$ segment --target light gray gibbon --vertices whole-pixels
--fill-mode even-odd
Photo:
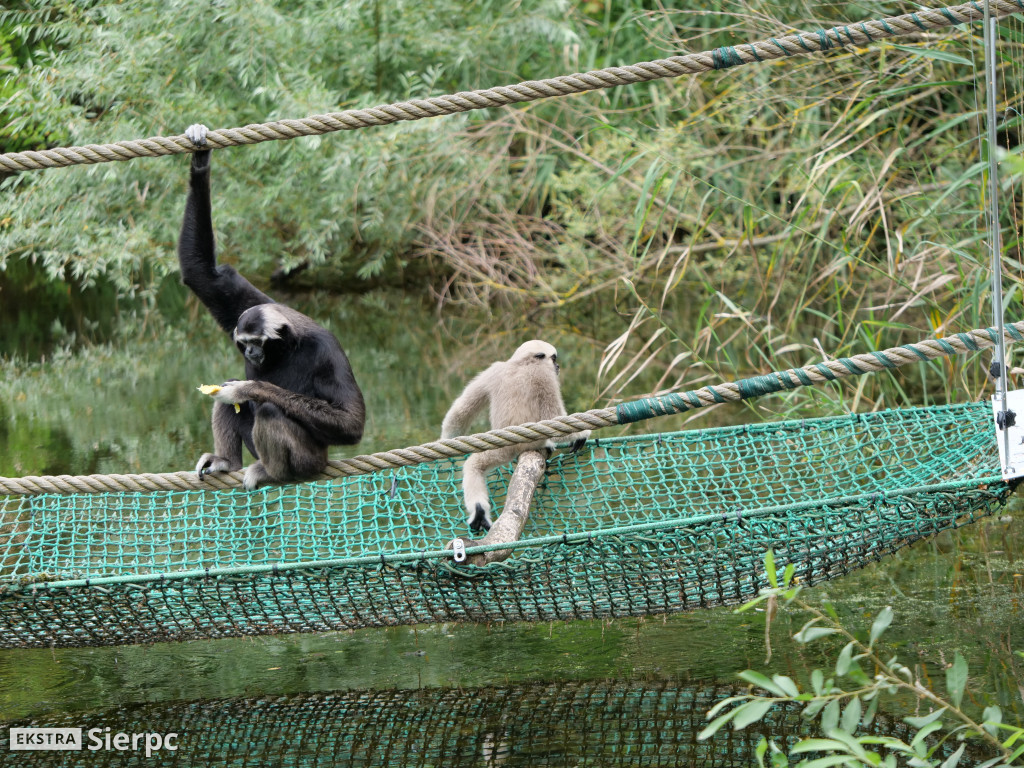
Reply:
[[[567,415],[559,387],[557,352],[552,345],[540,340],[532,340],[522,344],[508,360],[496,362],[472,379],[448,410],[442,425],[442,439],[465,434],[476,415],[489,403],[490,428],[495,429]],[[534,442],[517,444],[470,455],[463,465],[463,488],[468,525],[472,531],[489,530],[492,524],[486,476],[491,469],[509,462],[526,450],[554,450],[554,441],[539,440]],[[572,451],[579,450],[591,434],[589,430],[565,436],[562,440],[573,443]]]
[[[329,331],[301,313],[267,297],[230,266],[216,263],[210,192],[210,149],[201,149],[192,154],[190,184],[178,248],[181,278],[229,335],[244,358],[246,380],[226,382],[216,393],[212,417],[214,452],[202,454],[195,468],[198,474],[242,469],[242,444],[258,459],[244,473],[244,487],[250,490],[267,483],[309,479],[321,473],[328,463],[328,445],[354,445],[361,439],[366,418],[363,397],[341,345]],[[193,124],[185,134],[199,148],[207,146],[206,127]]]

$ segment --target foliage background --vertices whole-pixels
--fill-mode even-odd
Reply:
[[[583,373],[594,384],[585,407],[793,366],[990,324],[990,280],[985,235],[980,29],[975,25],[921,33],[891,42],[503,109],[223,151],[214,156],[219,256],[286,301],[336,312],[354,296],[416,296],[444,327],[475,324],[474,345],[504,357],[510,331],[568,338],[594,362]],[[695,6],[669,9],[650,0],[480,2],[214,2],[50,3],[20,0],[1,13],[0,149],[91,143],[181,132],[192,121],[223,127],[365,106],[643,60],[903,12],[898,3],[730,2],[714,13]],[[168,325],[205,326],[178,282],[175,250],[188,161],[172,158],[12,175],[0,181],[5,206],[0,221],[0,353],[26,358],[118,339],[160,342]],[[988,383],[976,361],[957,360],[764,400],[760,415],[800,415],[982,396]],[[1011,19],[1000,25],[999,98],[1006,308],[1011,319],[1020,309],[1020,146],[1021,24]],[[374,322],[393,324],[392,299],[372,300]],[[466,351],[449,362],[455,369],[476,359]],[[510,330],[507,315],[525,319]]]
[[[984,250],[983,161],[978,86],[978,26],[925,33],[888,43],[506,109],[217,152],[214,182],[221,256],[264,284],[299,293],[315,287],[340,296],[389,286],[428,297],[448,312],[467,304],[484,315],[513,308],[550,323],[551,311],[570,306],[575,323],[591,319],[592,345],[602,352],[597,399],[612,400],[807,362],[988,324],[988,275]],[[0,149],[99,142],[181,132],[191,121],[226,127],[450,92],[617,64],[903,12],[897,4],[726,3],[719,13],[634,0],[483,2],[161,2],[17,3],[0,15],[0,63],[4,73]],[[174,250],[186,174],[180,157],[10,176],[1,183],[7,211],[0,219],[0,297],[5,328],[2,350],[31,355],[66,337],[101,341],[156,314],[173,321],[181,312]],[[1020,29],[1013,20],[1002,25],[1000,87],[1005,183],[1004,231],[1009,315],[1020,307],[1018,241]],[[884,377],[814,403],[815,409],[890,405],[935,396],[976,397],[985,384],[977,369],[955,361],[900,381]],[[814,395],[799,394],[787,407],[799,408]]]

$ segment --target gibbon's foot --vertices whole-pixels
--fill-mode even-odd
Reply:
[[[195,470],[200,479],[213,472],[233,471],[241,469],[241,465],[234,466],[229,460],[211,453],[204,453],[197,463]]]
[[[206,148],[208,130],[206,126],[202,124],[194,124],[185,129],[185,135],[196,147],[202,149]]]
[[[569,452],[574,454],[581,450],[591,435],[590,429],[575,433]]]
[[[489,511],[484,504],[476,503],[474,512],[470,516],[468,520],[468,524],[471,531],[478,534],[481,530],[485,531],[489,531],[492,525]]]
[[[273,482],[273,480],[261,461],[257,461],[246,469],[243,478],[243,485],[246,490],[251,491],[255,490],[261,485],[265,485]]]
[[[563,448],[562,453],[567,454],[574,454],[580,451],[586,443],[592,433],[588,430],[573,435],[574,438],[567,448]],[[544,447],[548,458],[558,452],[557,444],[552,440],[546,442]]]

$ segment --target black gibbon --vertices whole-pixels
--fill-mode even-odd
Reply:
[[[185,134],[200,149],[192,154],[190,184],[178,248],[181,277],[229,335],[245,360],[246,380],[227,382],[216,392],[212,418],[215,452],[202,454],[195,468],[198,474],[241,469],[243,443],[257,460],[244,472],[244,488],[251,490],[263,484],[308,479],[321,473],[328,463],[328,445],[351,445],[360,442],[365,422],[364,401],[347,358],[337,339],[327,330],[302,313],[273,301],[230,266],[216,263],[210,192],[210,150],[205,148],[207,128],[193,124]]]
[[[551,344],[533,339],[521,345],[509,360],[496,362],[472,379],[448,410],[442,425],[442,439],[464,434],[475,416],[489,402],[490,428],[495,429],[567,415],[559,387],[557,351]],[[463,488],[468,525],[472,531],[489,530],[492,524],[486,476],[491,469],[511,461],[526,450],[554,449],[554,442],[548,439],[534,442],[517,444],[470,455],[463,465]],[[573,443],[572,451],[579,450],[591,434],[589,430],[565,436],[562,440]]]

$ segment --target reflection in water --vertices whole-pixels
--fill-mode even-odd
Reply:
[[[732,691],[723,685],[691,686],[674,682],[632,683],[600,681],[533,684],[471,689],[372,690],[176,703],[117,708],[93,714],[50,719],[38,725],[109,729],[113,733],[178,732],[178,750],[159,753],[160,765],[261,766],[429,767],[606,766],[714,766],[723,768],[755,765],[754,750],[763,735],[782,745],[811,734],[797,707],[776,707],[761,721],[740,731],[724,730],[707,742],[698,742],[695,736],[706,723],[705,712]],[[145,754],[99,750],[76,753],[38,752],[31,755],[31,766],[118,766],[147,764]],[[7,751],[5,728],[0,736],[0,765],[26,765],[25,753]],[[873,732],[906,737],[908,727],[897,721],[875,720]]]

